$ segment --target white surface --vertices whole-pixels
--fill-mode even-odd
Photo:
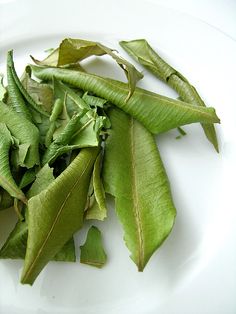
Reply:
[[[40,56],[43,50],[56,45],[60,39],[69,36],[95,39],[116,48],[118,40],[144,37],[150,41],[155,48],[194,84],[207,103],[215,107],[222,123],[218,130],[221,154],[217,155],[205,139],[200,126],[194,125],[184,128],[189,134],[179,141],[174,139],[177,134],[175,130],[159,137],[160,150],[167,169],[178,214],[173,232],[158,252],[153,256],[144,273],[138,273],[128,256],[128,252],[122,241],[122,232],[111,207],[108,220],[100,225],[104,233],[104,240],[109,259],[106,267],[101,270],[78,264],[68,264],[52,263],[45,268],[33,287],[19,285],[19,272],[22,266],[21,261],[0,261],[0,314],[49,314],[53,313],[112,314],[126,313],[131,314],[198,314],[232,314],[236,312],[236,303],[234,295],[236,284],[235,224],[236,220],[234,200],[235,189],[234,185],[236,148],[235,138],[236,130],[235,62],[236,46],[234,41],[218,30],[227,18],[223,16],[232,2],[220,2],[218,14],[222,23],[213,27],[206,23],[208,15],[212,24],[210,8],[211,1],[206,1],[206,6],[200,1],[199,6],[194,2],[186,7],[183,0],[179,1],[178,11],[164,7],[164,2],[146,1],[111,1],[107,0],[93,1],[6,1],[0,1],[0,70],[4,71],[5,53],[9,48],[14,48],[17,68],[21,71],[25,63],[29,61],[28,54]],[[175,93],[144,71],[145,79],[141,85],[167,95],[175,97]],[[0,238],[5,237],[6,228],[10,228],[8,213],[0,213],[1,224]],[[235,23],[222,31],[234,38]],[[109,74],[109,70],[95,62],[98,72],[105,72]],[[84,237],[83,233],[77,237],[79,245]],[[176,8],[173,1],[168,1],[167,6]],[[122,79],[122,74],[117,69],[116,76]],[[203,9],[204,15],[199,14]]]

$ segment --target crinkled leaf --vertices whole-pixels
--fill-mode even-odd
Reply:
[[[5,123],[0,123],[0,186],[4,188],[11,196],[20,200],[23,202],[26,202],[26,198],[24,194],[21,190],[17,185],[12,175],[10,167],[9,158],[9,154],[12,143],[13,145],[13,140],[11,134],[7,128]]]
[[[90,265],[98,268],[102,268],[106,262],[107,258],[107,257],[102,244],[102,239],[100,230],[97,227],[93,226],[88,231],[86,240],[83,246],[80,246],[81,251],[80,260],[81,263]]]
[[[65,244],[73,235],[76,231],[82,227],[83,221],[84,210],[92,169],[98,153],[98,149],[94,148],[82,149],[79,154],[63,172],[49,185],[47,189],[43,191],[29,200],[28,205],[29,211],[28,216],[29,236],[28,234],[27,248],[24,267],[21,280],[24,283],[32,284],[41,271],[48,262]],[[44,218],[46,214],[47,219]]]
[[[173,68],[160,57],[152,48],[145,39],[137,39],[139,40],[125,41],[120,42],[120,44],[131,56],[148,69],[155,75],[163,80],[176,90],[180,96],[182,100],[189,103],[197,106],[201,106],[206,107],[206,106],[194,87],[192,86],[184,76]],[[218,153],[218,143],[216,134],[215,129],[213,124],[201,124],[208,139],[214,146]]]
[[[128,97],[131,96],[135,88],[136,84],[143,76],[133,65],[126,60],[119,56],[117,52],[97,42],[89,41],[80,39],[76,39],[66,38],[61,43],[58,49],[54,50],[46,59],[41,62],[35,62],[40,65],[57,66],[62,66],[70,64],[74,64],[87,58],[91,56],[101,56],[106,54],[112,57],[122,69],[123,69],[128,80],[129,92]]]
[[[36,126],[22,116],[18,114],[13,110],[6,105],[0,101],[0,123],[5,123],[11,134],[17,139],[18,139],[20,144],[17,151],[20,166],[30,168],[34,166],[35,164],[39,164],[39,154],[38,150],[39,138],[39,132]]]
[[[138,267],[139,271],[142,271],[155,250],[159,247],[169,234],[173,227],[176,211],[172,201],[169,184],[153,135],[147,130],[137,121],[120,110],[115,109],[110,112],[110,117],[112,125],[109,136],[106,142],[103,169],[103,174],[105,191],[115,197],[115,204],[117,215],[123,227],[124,233],[124,238],[127,246],[131,253],[131,257]]]
[[[104,220],[107,216],[107,209],[106,204],[105,193],[103,185],[101,176],[100,175],[101,171],[102,153],[102,151],[98,156],[94,165],[92,180],[93,184],[94,194],[95,198],[95,202],[93,202],[92,206],[87,209],[86,214],[86,219],[91,219]]]
[[[195,122],[210,123],[218,123],[219,119],[216,114],[213,108],[198,107],[190,104],[153,93],[140,88],[136,88],[131,98],[127,102],[126,100],[129,90],[127,84],[117,81],[101,77],[96,75],[80,72],[57,68],[47,68],[31,66],[34,74],[41,79],[51,79],[55,77],[63,82],[67,82],[85,90],[91,91],[98,96],[106,99],[138,120],[152,133],[160,133],[179,126]]]

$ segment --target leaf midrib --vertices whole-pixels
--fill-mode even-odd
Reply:
[[[131,177],[132,199],[133,205],[132,211],[133,209],[136,224],[137,228],[138,251],[138,262],[137,266],[139,271],[142,271],[144,267],[144,241],[143,236],[142,221],[140,215],[140,207],[137,188],[137,182],[135,164],[135,144],[134,140],[135,136],[134,131],[134,125],[135,121],[131,116],[130,119],[130,133],[131,155]]]

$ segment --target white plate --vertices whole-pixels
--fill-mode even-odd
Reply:
[[[66,36],[94,39],[120,49],[117,42],[122,39],[147,38],[162,56],[178,69],[195,85],[207,104],[214,106],[223,123],[217,127],[220,144],[220,154],[216,154],[211,146],[206,140],[199,125],[185,126],[188,135],[180,140],[174,139],[178,133],[174,130],[159,137],[159,146],[169,177],[178,214],[173,232],[161,248],[153,257],[143,273],[138,273],[122,240],[122,230],[115,217],[112,203],[108,220],[98,226],[104,231],[104,244],[109,257],[107,266],[99,270],[80,264],[50,263],[38,278],[33,287],[19,285],[19,274],[22,267],[22,261],[0,261],[0,313],[32,314],[61,313],[65,314],[80,313],[84,314],[137,313],[143,314],[224,313],[230,314],[236,312],[236,304],[234,300],[236,267],[235,240],[236,231],[235,226],[236,220],[234,200],[235,190],[234,185],[236,148],[235,144],[236,128],[236,99],[235,95],[236,45],[234,41],[210,26],[194,18],[146,1],[110,1],[106,0],[94,1],[20,1],[3,1],[0,5],[0,52],[0,70],[4,72],[5,52],[9,49],[14,48],[17,69],[20,73],[25,63],[30,61],[29,54],[40,57],[44,49],[56,46]],[[162,94],[177,97],[173,91],[144,71],[145,79],[141,85]],[[1,223],[0,238],[4,241],[7,232],[14,225],[10,222],[9,213],[0,212]],[[98,73],[109,73],[109,69],[95,62]],[[113,75],[123,80],[122,73],[118,69]],[[77,236],[78,246],[84,238],[83,233]]]

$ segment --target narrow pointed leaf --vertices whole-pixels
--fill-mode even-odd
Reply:
[[[20,144],[17,152],[19,156],[19,160],[21,160],[20,166],[30,168],[34,166],[35,164],[39,164],[39,154],[38,150],[39,138],[39,132],[35,125],[33,124],[22,116],[18,114],[12,109],[4,103],[0,102],[0,123],[5,123],[11,134],[17,139],[18,139]],[[25,153],[24,154],[24,161],[20,156],[21,152]],[[21,126],[24,125],[24,127]]]
[[[25,203],[26,203],[26,198],[24,194],[21,190],[17,185],[11,173],[10,165],[9,160],[9,154],[11,146],[13,142],[11,134],[4,123],[0,123],[0,186],[2,186],[11,196],[20,200]]]
[[[182,99],[184,101],[197,106],[201,106],[206,107],[206,106],[194,87],[190,84],[186,78],[167,63],[153,50],[146,40],[142,39],[128,41],[121,41],[120,44],[131,56],[148,69],[155,75],[165,81],[169,85],[176,90]],[[202,124],[205,134],[208,139],[214,146],[217,152],[219,151],[218,146],[217,138],[215,129],[213,124]]]
[[[212,123],[218,123],[219,119],[216,114],[213,108],[198,107],[190,104],[153,93],[140,88],[136,88],[131,98],[127,102],[127,98],[129,91],[127,84],[98,76],[86,73],[62,69],[56,68],[47,68],[31,66],[34,74],[41,79],[51,79],[54,77],[65,82],[94,93],[98,96],[106,99],[123,110],[131,115],[139,121],[152,133],[160,133],[179,126],[195,122]]]
[[[107,257],[102,244],[102,239],[100,230],[97,227],[93,226],[88,231],[86,240],[83,246],[80,246],[81,251],[80,260],[81,263],[90,265],[98,268],[102,268],[106,262],[107,258]]]
[[[73,235],[76,231],[82,227],[83,221],[84,210],[92,169],[98,153],[98,149],[93,148],[83,149],[67,168],[48,187],[48,188],[30,199],[28,205],[28,225],[29,231],[26,255],[24,267],[21,279],[22,283],[32,284],[44,267],[52,258],[65,244]],[[46,214],[47,219],[44,218]]]
[[[112,125],[109,136],[106,142],[103,169],[103,174],[105,191],[115,197],[115,205],[117,214],[124,230],[124,239],[129,250],[130,250],[132,259],[136,264],[139,270],[142,271],[155,250],[159,247],[169,234],[173,227],[176,211],[172,201],[169,184],[154,138],[151,133],[144,128],[140,123],[118,109],[110,111],[110,117]]]

